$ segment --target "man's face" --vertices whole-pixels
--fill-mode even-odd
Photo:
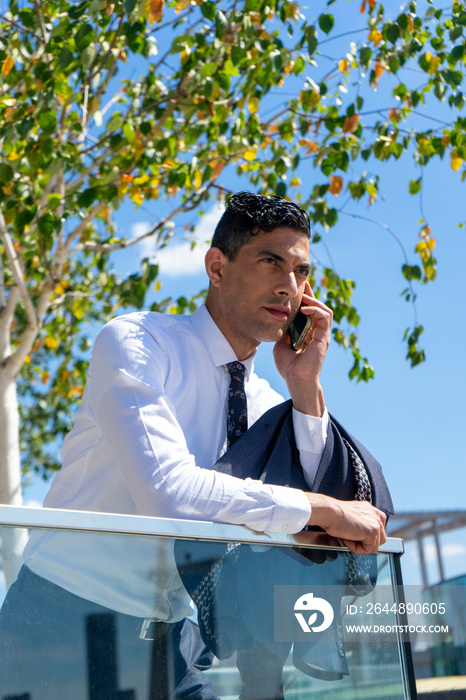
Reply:
[[[309,259],[310,255],[309,240],[304,233],[285,227],[279,227],[268,233],[259,233],[251,238],[249,242],[242,246],[234,260],[225,259],[220,283],[218,287],[218,303],[224,325],[223,331],[228,338],[232,334],[231,340],[240,340],[245,343],[250,342],[252,348],[264,341],[278,341],[286,332],[300,304],[306,280],[310,271]]]

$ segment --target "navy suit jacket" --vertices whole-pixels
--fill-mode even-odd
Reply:
[[[326,561],[321,552],[303,548],[272,548],[263,553],[259,568],[256,554],[243,545],[226,555],[226,544],[203,542],[188,543],[179,540],[175,545],[175,556],[182,581],[198,606],[201,633],[206,644],[220,658],[227,658],[236,648],[240,651],[250,646],[252,637],[259,641],[276,664],[284,663],[291,644],[276,644],[270,624],[275,584],[294,584],[304,575],[306,585],[322,582],[323,570],[313,565]],[[293,429],[292,404],[289,400],[269,410],[238,439],[214,465],[215,470],[241,478],[253,478],[269,484],[283,485],[309,491],[300,462]],[[393,513],[393,504],[380,465],[363,445],[347,432],[337,420],[331,415],[327,440],[311,491],[320,493],[342,500],[354,500],[356,491],[351,457],[343,438],[349,442],[364,464],[371,484],[372,504],[389,515]],[[330,680],[339,678],[348,673],[342,642],[341,624],[326,640],[317,645],[295,644],[294,664],[307,674]],[[346,568],[349,554],[332,553],[323,578],[335,584],[329,587],[335,597],[333,609],[338,610],[341,595],[365,595],[372,589],[377,577],[375,556],[369,556],[369,575],[359,591],[349,586]],[[208,574],[220,561],[222,570],[214,585],[214,598],[205,603],[205,592],[210,586]]]
[[[352,462],[343,438],[347,440],[360,457],[366,469],[371,484],[372,494],[372,504],[389,515],[393,513],[393,504],[380,465],[366,448],[348,432],[334,417],[330,416],[329,430],[326,443],[312,488],[310,489],[305,480],[294,435],[292,413],[292,402],[289,400],[269,410],[241,436],[215,464],[214,469],[237,477],[259,479],[265,483],[289,486],[307,491],[318,492],[342,500],[355,500],[355,486]]]

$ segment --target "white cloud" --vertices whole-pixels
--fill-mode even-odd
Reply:
[[[209,245],[207,241],[211,239],[216,225],[223,211],[223,205],[216,204],[203,216],[199,220],[189,240],[179,241],[175,239],[164,248],[154,253],[154,241],[151,236],[137,245],[141,258],[148,257],[159,265],[161,276],[171,277],[184,276],[194,276],[204,272],[204,258]],[[131,227],[132,238],[138,237],[150,230],[151,224],[147,222],[138,222]],[[196,240],[196,246],[191,250],[191,240]]]
[[[186,276],[193,276],[204,272],[204,260],[205,254],[209,246],[204,242],[196,244],[195,248],[191,250],[191,243],[188,241],[177,243],[170,244],[165,248],[157,252],[153,259],[159,264],[159,267],[161,276],[177,277],[181,275]]]
[[[42,507],[42,503],[39,501],[35,499],[29,499],[31,500],[26,500],[24,501],[24,505],[30,508],[40,508]]]

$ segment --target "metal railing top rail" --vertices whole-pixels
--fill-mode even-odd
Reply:
[[[253,531],[244,526],[209,522],[121,514],[46,508],[33,508],[21,506],[0,505],[0,527],[6,526],[48,529],[136,535],[156,535],[169,538],[213,540],[232,542],[305,547],[322,549],[347,550],[336,541],[325,533],[304,531],[294,535],[283,533],[262,533]],[[379,551],[383,553],[403,554],[404,549],[403,539],[389,538]]]

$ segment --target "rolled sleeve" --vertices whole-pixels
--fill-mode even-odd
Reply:
[[[298,411],[293,408],[292,413],[296,444],[300,455],[300,459],[306,481],[311,489],[314,482],[316,473],[323,453],[327,438],[329,418],[326,407],[321,418],[304,414]]]

